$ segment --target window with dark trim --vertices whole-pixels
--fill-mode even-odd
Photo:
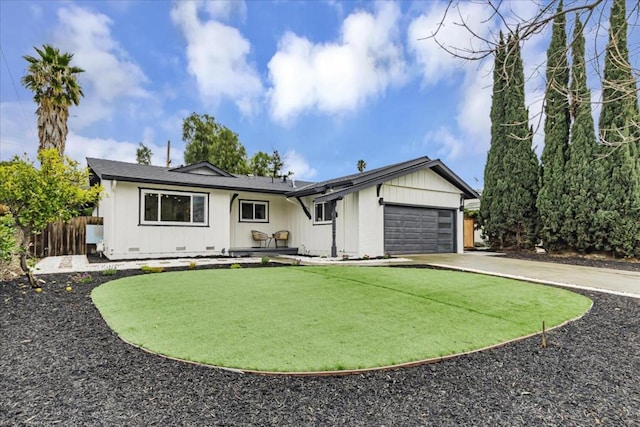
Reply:
[[[314,203],[314,223],[324,223],[331,222],[331,213],[330,206],[329,202],[324,202],[320,203]]]
[[[269,222],[269,206],[268,202],[264,201],[259,201],[241,200],[239,204],[240,216],[240,222],[260,222],[265,223]]]
[[[152,189],[142,189],[140,198],[141,208],[141,224],[150,225],[181,225],[206,226],[207,222],[208,194],[158,190]]]

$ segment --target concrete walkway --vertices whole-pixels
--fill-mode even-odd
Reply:
[[[308,259],[303,259],[304,265],[333,263],[340,265],[352,264],[362,265],[409,264],[424,264],[463,271],[474,272],[535,282],[610,293],[637,298],[640,298],[640,272],[632,272],[628,271],[521,260],[507,258],[494,253],[471,252],[463,254],[434,254],[406,255],[402,258],[393,258],[386,260],[352,261],[347,262],[328,259],[315,258],[310,263]],[[107,262],[90,264],[85,256],[61,256],[44,258],[36,265],[35,274],[69,273],[78,272],[99,272],[109,269],[139,269],[143,266],[186,267],[193,261],[198,265],[223,265],[237,263],[260,263],[262,258],[189,258]],[[274,261],[289,263],[297,257],[269,257]]]
[[[188,267],[193,261],[197,266],[204,265],[223,265],[237,263],[261,263],[261,258],[251,258],[247,257],[241,258],[190,258],[168,259],[143,260],[129,261],[107,261],[104,263],[89,263],[86,256],[82,255],[75,255],[73,256],[57,256],[45,258],[39,261],[35,268],[34,274],[74,273],[72,272],[99,272],[109,269],[125,270],[130,269],[139,269],[144,265],[152,267]]]
[[[470,252],[463,254],[439,254],[405,255],[405,257],[411,259],[413,264],[425,264],[434,266],[511,278],[546,284],[604,292],[637,298],[640,298],[640,272],[569,265],[565,264],[521,260],[507,258],[495,253]]]

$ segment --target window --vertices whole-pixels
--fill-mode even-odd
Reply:
[[[199,193],[191,193],[168,191],[146,190],[141,190],[141,199],[143,216],[141,223],[146,224],[181,225],[196,225],[205,226],[207,215],[207,201],[208,195]]]
[[[330,206],[328,202],[324,202],[315,204],[315,208],[314,223],[322,223],[331,222],[331,213]]]
[[[268,202],[262,201],[254,201],[240,200],[240,222],[263,222],[265,223],[269,222],[268,211]]]

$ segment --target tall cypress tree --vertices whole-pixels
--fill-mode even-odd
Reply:
[[[501,39],[496,52],[496,65],[494,71],[494,89],[491,112],[492,126],[492,142],[485,171],[485,184],[480,213],[485,235],[492,247],[519,249],[531,247],[536,241],[537,212],[535,204],[538,190],[539,166],[532,148],[532,132],[528,124],[528,112],[525,105],[524,84],[524,75],[518,38],[511,34],[505,44]]]
[[[638,160],[638,150],[636,136],[640,133],[637,128],[638,118],[638,103],[636,83],[630,68],[627,41],[627,28],[625,0],[614,0],[610,14],[609,41],[606,49],[602,89],[602,107],[599,124],[602,158],[599,167],[601,181],[608,183],[602,193],[603,202],[598,212],[596,225],[599,238],[596,248],[622,256],[640,255],[640,174]]]
[[[565,220],[565,192],[566,183],[565,168],[568,155],[570,119],[568,97],[569,71],[566,53],[566,17],[562,13],[563,4],[561,0],[558,6],[557,15],[554,21],[550,45],[547,52],[545,104],[545,143],[541,158],[543,168],[540,191],[537,200],[537,206],[540,216],[540,235],[547,249],[552,250],[563,249],[566,245],[561,230]]]
[[[565,219],[561,234],[569,247],[583,253],[593,251],[595,247],[594,234],[595,230],[594,216],[603,194],[597,190],[601,182],[597,179],[596,166],[597,141],[591,108],[591,98],[587,83],[585,60],[585,43],[582,24],[576,14],[572,45],[571,96],[571,109],[573,120],[571,127],[569,154],[565,169],[566,183],[566,193],[564,197]]]
[[[506,47],[502,33],[500,33],[499,40],[495,53],[493,80],[492,102],[490,115],[491,123],[491,143],[484,172],[484,186],[479,214],[479,223],[490,246],[494,248],[501,248],[504,232],[503,225],[504,221],[498,216],[494,201],[494,195],[499,194],[498,178],[504,174],[503,164],[505,136],[504,117],[504,99],[505,89],[504,84],[506,80],[505,71],[505,63]]]
[[[504,182],[504,189],[501,193],[500,209],[503,213],[508,234],[506,240],[507,245],[517,249],[531,248],[537,240],[538,213],[536,207],[536,201],[539,188],[539,166],[537,157],[532,149],[532,140],[533,132],[528,123],[528,110],[525,103],[524,74],[519,41],[516,36],[511,36],[507,43],[507,51],[506,66],[508,77],[505,94],[505,112],[504,121],[506,128],[505,174],[501,178]]]

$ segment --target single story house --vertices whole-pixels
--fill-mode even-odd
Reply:
[[[316,183],[295,181],[291,179],[232,174],[206,162],[172,168],[137,164],[94,158],[87,158],[92,184],[102,183],[105,195],[95,210],[95,215],[103,217],[103,240],[101,247],[105,256],[111,260],[183,256],[208,256],[232,253],[257,246],[251,235],[254,229],[270,235],[281,230],[289,230],[288,247],[298,254],[359,257],[414,253],[463,252],[463,200],[479,197],[477,193],[439,160],[421,157],[415,159],[364,172]]]

